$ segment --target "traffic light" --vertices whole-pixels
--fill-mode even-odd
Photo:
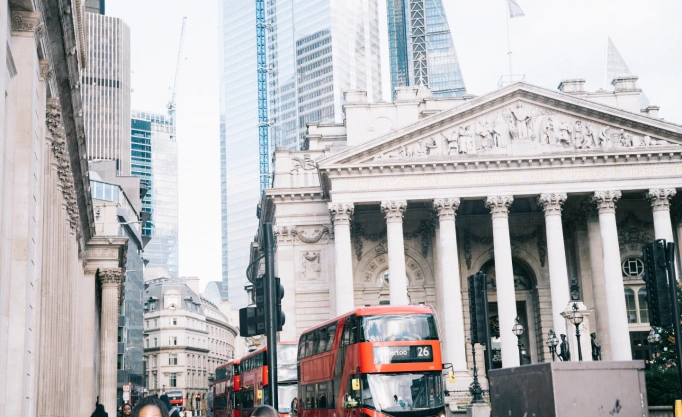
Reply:
[[[668,284],[668,273],[666,255],[666,245],[665,240],[657,240],[642,247],[642,258],[644,265],[644,269],[643,278],[646,284],[650,322],[651,326],[659,326],[663,327],[672,325],[672,320],[671,299]]]
[[[281,284],[280,278],[276,277],[275,280],[275,286],[276,292],[275,296],[276,308],[276,312],[275,316],[278,320],[277,327],[277,331],[282,331],[283,326],[285,323],[285,315],[282,309],[281,305],[285,292],[284,288]]]
[[[262,276],[255,279],[253,284],[254,298],[256,305],[255,307],[246,307],[239,310],[240,330],[240,337],[248,337],[265,334],[265,308],[264,285],[264,280]]]
[[[468,277],[469,304],[471,328],[471,343],[488,344],[488,338],[489,324],[487,302],[487,275],[482,272],[478,272]]]

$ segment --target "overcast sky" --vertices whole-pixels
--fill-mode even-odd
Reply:
[[[177,106],[180,178],[179,188],[180,208],[180,274],[190,276],[200,276],[203,286],[208,280],[221,280],[220,195],[220,176],[218,110],[218,27],[217,0],[106,0],[106,14],[122,18],[131,27],[133,83],[132,106],[136,109],[163,112],[171,94],[171,86],[178,51],[182,17],[188,17],[177,97]],[[586,78],[589,91],[604,87],[607,35],[611,37],[633,73],[640,76],[640,84],[653,104],[661,106],[660,116],[677,123],[682,123],[682,32],[679,21],[682,11],[682,0],[517,0],[527,16],[510,20],[515,73],[525,74],[527,82],[554,89],[563,78]],[[479,96],[495,89],[500,76],[508,72],[507,37],[504,0],[443,0],[468,92]],[[228,3],[253,0],[222,0]]]

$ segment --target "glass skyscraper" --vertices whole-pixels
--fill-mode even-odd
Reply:
[[[178,145],[176,140],[175,127],[168,115],[141,111],[133,111],[131,123],[131,174],[140,178],[142,183],[146,186],[147,192],[142,201],[142,210],[152,214],[143,226],[142,234],[152,238],[145,248],[145,258],[149,260],[148,268],[163,267],[172,275],[177,277],[179,272],[178,219]]]
[[[307,122],[342,122],[343,92],[349,90],[366,90],[370,101],[378,101],[381,97],[381,78],[378,9],[378,0],[266,0],[269,133],[270,148],[285,147],[294,150],[303,146]],[[221,0],[220,92],[221,96],[221,158],[223,298],[229,298],[235,307],[246,306],[247,298],[243,288],[246,283],[245,270],[248,264],[250,246],[257,228],[256,207],[259,200],[258,110],[257,106],[255,1]]]
[[[387,0],[389,54],[392,89],[402,86],[428,86],[435,96],[443,98],[463,96],[466,92],[463,78],[445,13],[441,0]]]

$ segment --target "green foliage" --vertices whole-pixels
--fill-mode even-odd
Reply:
[[[680,395],[680,385],[677,367],[663,371],[659,369],[651,369],[645,372],[648,406],[673,406],[675,401]]]

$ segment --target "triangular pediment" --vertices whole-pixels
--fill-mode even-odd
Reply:
[[[325,158],[318,163],[321,169],[342,165],[387,164],[443,160],[494,159],[509,157],[582,155],[598,152],[636,151],[649,152],[682,145],[682,126],[604,105],[575,96],[523,83],[517,83],[382,136]]]

